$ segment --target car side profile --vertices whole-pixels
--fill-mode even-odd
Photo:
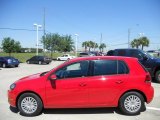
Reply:
[[[51,58],[49,58],[45,56],[33,56],[33,57],[29,59],[26,61],[28,65],[29,64],[41,64],[39,65],[44,64],[48,64],[52,61]]]
[[[83,57],[72,59],[51,70],[47,72],[35,74],[31,76],[25,77],[13,83],[8,91],[8,100],[10,105],[14,107],[18,108],[21,114],[27,116],[34,116],[40,114],[43,108],[85,108],[108,107],[119,107],[123,114],[134,115],[138,114],[145,110],[145,102],[149,104],[152,100],[154,95],[154,90],[151,84],[151,77],[147,70],[140,64],[136,58],[123,57],[99,56],[95,56],[93,57]]]
[[[60,61],[60,60],[65,61],[75,58],[77,56],[72,56],[68,54],[65,54],[59,57],[57,57],[57,60]]]

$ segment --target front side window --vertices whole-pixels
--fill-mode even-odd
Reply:
[[[83,61],[75,63],[74,63],[66,66],[62,68],[57,71],[56,70],[56,75],[58,79],[67,78],[71,78],[80,77],[87,76],[88,73],[89,61]]]

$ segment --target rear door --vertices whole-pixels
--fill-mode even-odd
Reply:
[[[128,76],[126,73],[129,71],[123,66],[119,64],[123,64],[116,60],[95,60],[97,61],[93,61],[94,66],[93,69],[93,76],[90,76],[87,80],[89,92],[89,102],[91,106],[112,106],[113,104],[113,103],[119,94],[120,92],[123,88],[125,84],[125,82],[128,78]],[[122,67],[117,67],[120,66]]]

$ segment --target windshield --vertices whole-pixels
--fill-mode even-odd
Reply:
[[[155,56],[152,56],[148,53],[142,50],[141,51],[142,53],[146,55],[148,56],[146,57],[152,58]]]

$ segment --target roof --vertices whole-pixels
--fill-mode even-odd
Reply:
[[[69,60],[71,61],[75,61],[75,63],[78,59],[78,61],[89,60],[93,60],[106,59],[114,59],[121,60],[128,59],[132,59],[133,61],[133,59],[137,60],[137,58],[130,57],[120,56],[91,56],[89,57],[80,57]]]

